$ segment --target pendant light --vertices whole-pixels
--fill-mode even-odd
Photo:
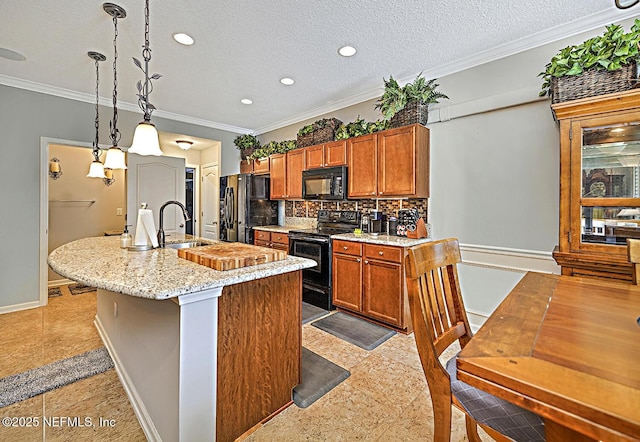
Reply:
[[[111,3],[103,3],[103,9],[113,18],[114,28],[115,29],[113,42],[114,50],[113,72],[114,76],[113,103],[113,119],[110,123],[110,137],[112,142],[112,146],[107,152],[104,167],[111,169],[127,169],[124,152],[117,146],[120,139],[120,134],[117,128],[117,121],[118,117],[117,110],[117,47],[116,43],[118,34],[117,22],[118,18],[122,18],[126,17],[126,11],[119,6]]]
[[[160,147],[158,133],[155,127],[150,120],[152,111],[156,108],[149,101],[149,94],[153,91],[153,86],[151,80],[160,79],[161,75],[156,73],[149,77],[149,62],[151,58],[151,50],[149,46],[149,0],[145,0],[145,41],[142,53],[144,61],[144,68],[138,59],[133,58],[134,64],[143,71],[145,76],[144,83],[138,80],[137,87],[138,104],[144,113],[143,121],[138,124],[134,133],[132,145],[127,152],[143,155],[150,155],[161,156],[163,153]]]
[[[99,137],[99,114],[98,110],[99,102],[99,62],[106,60],[106,57],[101,53],[90,51],[87,55],[95,61],[96,79],[96,86],[95,90],[96,94],[95,111],[95,118],[94,122],[95,130],[95,137],[93,145],[93,150],[92,152],[94,159],[90,166],[90,170],[86,177],[95,178],[105,178],[104,166],[100,160]]]

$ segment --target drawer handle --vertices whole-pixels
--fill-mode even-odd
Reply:
[[[365,259],[364,264],[368,264],[369,262],[370,261],[366,260]]]
[[[344,251],[345,250],[348,250],[348,247],[347,246],[343,246]]]
[[[381,256],[383,256],[384,253],[381,251],[380,251],[377,253]]]
[[[361,260],[362,259],[358,258],[357,257],[356,262],[360,263],[358,262],[361,262]]]

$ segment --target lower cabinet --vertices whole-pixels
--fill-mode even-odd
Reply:
[[[273,232],[255,229],[254,230],[254,245],[276,249],[281,250],[288,252],[289,245],[288,236],[286,233]]]
[[[333,240],[333,303],[338,307],[407,332],[412,330],[409,313],[403,261],[405,254],[405,248],[340,240]]]

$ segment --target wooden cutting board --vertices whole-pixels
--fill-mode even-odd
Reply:
[[[220,244],[201,246],[190,248],[178,249],[178,255],[179,257],[219,271],[229,270],[271,262],[285,259],[287,255],[285,251],[241,243],[222,243]]]

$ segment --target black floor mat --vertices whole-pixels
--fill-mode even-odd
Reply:
[[[312,325],[335,336],[366,350],[372,350],[394,335],[395,331],[371,323],[342,312],[339,312],[314,322]]]
[[[328,311],[314,305],[302,301],[302,324],[305,324],[321,317],[329,313]]]
[[[302,383],[295,387],[293,391],[293,400],[296,405],[301,408],[306,408],[350,376],[350,372],[313,352],[303,347],[302,350]]]

